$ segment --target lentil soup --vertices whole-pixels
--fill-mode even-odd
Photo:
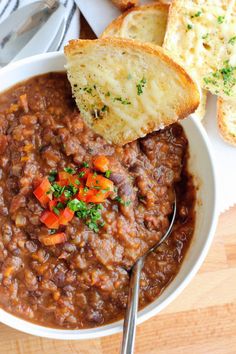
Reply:
[[[83,121],[72,99],[70,86],[64,73],[50,73],[32,78],[15,86],[0,95],[0,307],[17,316],[44,326],[73,329],[95,327],[115,321],[123,316],[126,305],[129,282],[129,271],[135,260],[160,239],[168,227],[173,204],[175,189],[177,197],[177,216],[172,235],[158,250],[147,257],[142,273],[139,306],[143,307],[157,298],[177,273],[193,235],[195,220],[195,190],[192,178],[187,169],[188,143],[181,125],[175,124],[121,147],[110,145],[101,137],[93,133]]]

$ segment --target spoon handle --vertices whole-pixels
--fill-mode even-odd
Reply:
[[[132,269],[128,299],[123,328],[123,338],[122,343],[121,354],[132,354],[134,349],[134,344],[136,328],[137,316],[138,305],[139,297],[139,291],[140,279],[141,271],[143,267],[143,257],[141,257],[135,264]]]

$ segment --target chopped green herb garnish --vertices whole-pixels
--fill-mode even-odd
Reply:
[[[78,192],[78,188],[77,188],[72,184],[67,185],[69,186],[65,186],[64,194],[67,199],[71,198],[72,197]]]
[[[58,202],[56,206],[57,209],[63,209],[64,208],[64,204],[62,202]]]
[[[236,42],[236,36],[235,36],[231,38],[230,39],[228,42],[230,44],[234,45]]]
[[[56,233],[58,231],[55,229],[51,229],[47,231],[49,232],[48,233],[51,235]]]
[[[75,183],[76,185],[80,185],[81,184],[79,180],[77,179],[76,178]]]
[[[83,162],[82,166],[83,164],[83,168],[84,167],[88,168],[89,166],[90,165],[86,162]]]
[[[197,12],[193,15],[191,15],[191,18],[199,17],[202,13],[203,12],[199,11]]]
[[[105,177],[108,178],[110,178],[110,176],[112,172],[111,170],[107,170],[105,173]]]
[[[86,172],[82,171],[78,173],[79,178],[80,178],[84,177],[85,173]]]
[[[54,197],[57,198],[59,198],[63,193],[65,189],[65,186],[60,186],[59,184],[55,183],[51,186],[51,188],[49,192],[49,193],[52,192]]]
[[[105,112],[109,110],[109,107],[105,105],[101,108],[102,113],[103,112]]]
[[[225,16],[218,16],[217,21],[220,25],[221,24],[224,22],[225,18]]]
[[[187,30],[190,30],[194,27],[190,24],[187,25]]]
[[[84,187],[84,192],[88,192],[89,188],[88,187]]]
[[[225,61],[224,64],[225,66],[215,72],[210,73],[208,77],[206,77],[203,79],[206,84],[211,84],[217,86],[215,87],[219,86],[219,80],[223,80],[224,89],[223,90],[224,93],[229,96],[231,95],[232,88],[236,85],[236,78],[234,74],[236,70],[236,66],[233,67],[233,66],[229,64],[229,61]]]
[[[136,86],[137,90],[137,94],[140,95],[143,93],[143,89],[146,83],[147,82],[145,78],[143,77],[141,81],[140,79],[140,81]]]
[[[64,167],[64,171],[70,174],[74,174],[77,172],[72,168],[70,167],[66,167],[65,169]]]
[[[59,209],[57,207],[53,207],[53,212],[57,215],[61,214],[60,213]]]
[[[55,181],[56,180],[57,172],[58,171],[50,171],[48,178],[49,182],[51,182],[51,183]]]
[[[108,92],[110,91],[106,92],[105,96],[108,97],[110,97],[110,92]]]
[[[71,209],[71,210],[75,212],[79,210],[80,208],[84,206],[85,203],[77,199],[72,199],[74,200],[69,201],[67,205],[67,207]]]
[[[84,87],[83,90],[88,93],[91,94],[92,92],[92,88],[90,87]]]
[[[75,212],[76,217],[86,220],[85,222],[88,227],[92,230],[96,232],[100,231],[99,230],[99,227],[98,222],[101,218],[101,214],[99,210],[103,209],[102,208],[101,204],[97,204],[91,203],[87,204],[84,202],[77,199],[72,199],[74,200],[69,201],[67,205],[71,210]]]
[[[118,101],[122,103],[124,105],[130,105],[131,103],[128,99],[124,99],[120,97],[116,97],[115,96],[114,101]]]

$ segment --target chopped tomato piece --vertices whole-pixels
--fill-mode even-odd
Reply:
[[[78,175],[73,175],[68,173],[64,171],[58,173],[58,181],[57,183],[62,186],[65,186],[71,184],[75,186],[77,188],[80,183],[79,184],[79,179]]]
[[[107,197],[109,196],[110,192],[100,192],[100,191],[88,197],[86,201],[88,202],[95,203],[100,203],[104,202]]]
[[[36,198],[40,201],[41,205],[45,207],[49,201],[50,201],[52,197],[51,192],[50,194],[46,194],[50,191],[51,185],[48,179],[49,178],[44,178],[38,187],[33,192]]]
[[[101,156],[96,156],[93,160],[93,164],[96,169],[102,172],[106,172],[109,168],[109,161],[107,157],[103,155],[99,155]]]
[[[52,246],[58,244],[63,243],[67,241],[67,237],[65,233],[61,232],[63,233],[57,233],[53,235],[50,235],[42,237],[41,240],[42,243],[47,246]]]
[[[80,179],[85,180],[86,180],[90,172],[91,172],[89,168],[84,167],[80,169],[78,175]]]
[[[71,175],[70,179],[70,183],[76,187],[76,188],[80,187],[78,186],[81,185],[81,181],[79,179],[78,175]]]
[[[103,191],[112,192],[114,189],[114,185],[112,181],[100,175],[96,175],[91,173],[89,173],[86,183],[86,184],[88,187]]]
[[[59,217],[58,217],[51,211],[45,211],[42,215],[40,219],[41,222],[45,224],[48,228],[53,229],[57,229],[59,226]]]
[[[66,186],[70,183],[69,180],[65,179],[62,179],[56,182],[56,183],[61,186],[64,187],[62,186]]]
[[[67,181],[67,184],[69,184],[70,178],[71,176],[68,172],[62,171],[63,172],[59,172],[58,175],[58,180],[59,182],[64,181],[62,182]]]
[[[51,211],[53,211],[53,208],[56,207],[56,206],[58,202],[56,199],[52,199],[54,200],[50,200],[48,204],[50,212]]]
[[[59,222],[62,225],[67,225],[69,221],[70,222],[73,219],[74,215],[74,211],[73,211],[69,208],[67,207],[60,213]]]
[[[85,191],[83,187],[81,187],[80,186],[79,191],[76,197],[80,200],[85,202],[89,202],[90,197],[94,195],[97,192],[94,190],[89,190],[91,189],[86,190]]]

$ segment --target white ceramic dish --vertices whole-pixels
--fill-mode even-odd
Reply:
[[[195,233],[190,248],[187,253],[177,277],[172,281],[159,298],[139,312],[138,317],[138,324],[157,314],[174,299],[175,299],[191,280],[199,269],[205,258],[213,238],[215,232],[217,220],[217,191],[213,160],[211,149],[208,138],[203,128],[199,122],[190,116],[182,122],[184,129],[189,141],[190,149],[189,169],[193,174],[198,187],[196,212],[197,212]],[[46,53],[22,60],[12,64],[0,70],[0,92],[9,88],[13,85],[34,76],[52,71],[64,71],[65,59],[63,53]],[[97,328],[81,330],[66,330],[49,328],[34,324],[18,318],[0,309],[0,321],[14,328],[27,333],[39,336],[58,339],[89,339],[108,335],[116,333],[122,330],[122,321],[117,322]]]

